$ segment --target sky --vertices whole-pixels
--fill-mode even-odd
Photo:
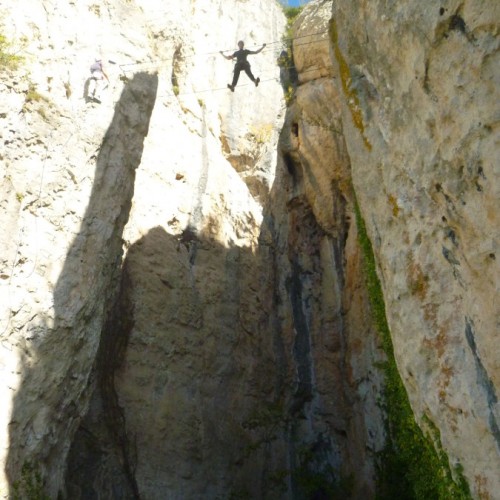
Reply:
[[[309,0],[288,0],[288,5],[294,7],[302,5],[304,5]]]

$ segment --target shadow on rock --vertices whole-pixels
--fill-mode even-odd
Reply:
[[[353,303],[361,297],[360,254],[344,255],[349,233],[354,238],[353,221],[347,220],[340,200],[335,237],[322,230],[304,196],[289,199],[286,213],[281,212],[286,194],[272,193],[277,196],[266,210],[258,250],[220,244],[214,237],[218,220],[207,221],[205,233],[189,226],[181,235],[168,234],[161,226],[153,228],[130,247],[124,263],[120,294],[102,336],[97,373],[98,385],[70,452],[67,482],[72,499],[201,498],[361,498],[370,496],[372,459],[363,447],[367,428],[362,408],[376,406],[374,401],[357,393],[357,383],[345,360],[349,349],[372,353],[374,339],[368,325],[358,326],[353,318],[370,314]],[[279,170],[278,192],[295,180],[283,163]],[[277,231],[280,216],[288,220],[288,230]],[[345,286],[347,268],[355,285]],[[368,473],[355,468],[362,462]]]
[[[21,362],[22,380],[14,398],[9,437],[9,450],[6,469],[11,485],[17,485],[17,491],[22,498],[30,482],[40,485],[53,499],[61,493],[66,457],[74,433],[86,409],[93,385],[92,374],[104,319],[114,301],[119,282],[122,256],[122,233],[129,216],[134,189],[135,171],[141,161],[144,139],[148,132],[150,118],[156,98],[158,81],[156,75],[138,74],[127,83],[115,108],[114,116],[103,140],[96,162],[95,177],[89,203],[80,228],[70,247],[54,291],[54,322],[31,326],[23,346],[24,356]]]

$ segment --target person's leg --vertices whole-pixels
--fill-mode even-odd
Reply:
[[[236,63],[234,70],[233,78],[231,86],[234,88],[236,85],[239,79],[239,76],[242,68],[237,64]]]
[[[247,75],[255,85],[257,87],[260,81],[260,78],[255,78],[251,71],[250,64],[247,64],[245,67],[245,71]]]
[[[251,71],[251,69],[250,64],[246,64],[244,68],[245,72],[252,82],[255,82],[255,78]]]
[[[102,84],[103,80],[101,79],[96,79],[95,87],[95,91],[94,98],[98,100],[102,99],[101,98],[100,93],[102,88]]]
[[[96,90],[96,80],[94,77],[90,77],[88,89],[88,95],[87,93],[88,98],[92,98],[95,96]]]

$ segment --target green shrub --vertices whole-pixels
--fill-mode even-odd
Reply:
[[[303,8],[304,7],[294,7],[284,6],[283,9],[285,15],[287,19],[287,27],[291,27],[297,17],[301,12]]]
[[[277,62],[279,67],[281,68],[281,82],[283,89],[286,105],[290,105],[294,98],[297,81],[297,74],[295,70],[293,55],[293,26],[298,16],[304,7],[288,7],[283,5],[283,10],[287,20],[285,32],[282,38],[283,49]]]
[[[17,55],[12,49],[12,45],[0,31],[0,68],[16,69],[22,60],[22,57]]]
[[[290,64],[293,65],[292,49],[293,35],[293,26],[297,18],[302,11],[304,7],[284,7],[283,9],[287,22],[284,35],[282,39],[290,58]]]

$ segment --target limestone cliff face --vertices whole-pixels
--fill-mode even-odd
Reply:
[[[186,150],[170,151],[172,166],[157,162],[157,149],[151,149],[151,161],[142,178],[138,170],[134,203],[125,235],[130,244],[124,262],[119,299],[105,327],[97,366],[98,388],[90,404],[90,410],[75,438],[68,465],[67,491],[74,499],[92,493],[132,498],[200,498],[239,497],[262,498],[301,498],[318,492],[374,496],[374,454],[383,444],[382,417],[376,403],[381,381],[372,363],[382,357],[369,321],[352,208],[348,160],[344,143],[331,128],[340,108],[329,109],[330,98],[339,96],[327,78],[300,90],[301,102],[289,110],[278,156],[275,118],[284,112],[280,86],[256,99],[243,88],[227,114],[228,102],[223,102],[217,112],[223,114],[220,143],[212,143],[209,114],[215,97],[206,97],[201,124],[188,115],[190,128],[200,131],[200,139],[187,130],[190,161],[185,167]],[[155,140],[159,149],[164,142],[161,126],[168,109],[156,117],[154,111],[145,149]],[[324,140],[301,146],[295,136],[299,121]],[[331,5],[316,15],[322,29],[327,29]],[[307,116],[306,101],[317,90],[316,108]],[[331,173],[320,171],[324,162],[338,165]],[[327,76],[332,69],[327,56],[321,71]],[[170,133],[177,138],[181,132],[177,128]],[[329,46],[324,34],[323,51]],[[165,192],[173,201],[166,203]]]
[[[260,0],[249,2],[133,2],[123,1],[70,3],[56,6],[51,2],[32,2],[2,6],[6,34],[24,59],[18,70],[4,73],[1,80],[2,160],[2,365],[2,495],[21,477],[22,466],[29,463],[39,469],[51,497],[63,491],[69,447],[96,386],[106,392],[105,410],[112,418],[121,404],[132,429],[135,421],[127,407],[133,383],[107,384],[125,348],[122,339],[108,339],[119,327],[110,322],[126,294],[119,285],[135,277],[131,262],[142,241],[159,230],[189,262],[194,256],[184,252],[193,241],[206,236],[222,254],[234,246],[251,254],[256,244],[263,204],[273,178],[275,149],[283,107],[281,87],[274,80],[275,58],[272,50],[257,55],[252,66],[266,89],[265,98],[242,76],[238,93],[233,95],[225,88],[233,66],[219,55],[218,50],[234,50],[237,39],[244,38],[249,48],[280,39],[284,23],[280,7]],[[170,303],[181,324],[199,330],[201,322],[196,292],[186,274],[179,297],[183,304]],[[103,58],[110,81],[99,106],[84,99],[90,64],[98,57]],[[228,256],[228,282],[224,287],[230,295],[237,293],[235,265]],[[124,277],[121,271],[124,244],[131,250]],[[152,335],[165,335],[154,317]],[[111,444],[115,445],[125,431],[121,424]],[[131,357],[137,335],[130,331]],[[210,278],[214,284],[220,281],[216,268]],[[151,373],[166,376],[151,362]],[[128,471],[120,454],[119,469]],[[141,289],[134,281],[130,295]],[[217,332],[217,311],[211,328]],[[140,266],[149,258],[141,254]],[[219,301],[215,290],[210,301]],[[149,364],[145,350],[143,362]]]
[[[429,418],[438,428],[451,462],[463,465],[475,497],[497,499],[499,490],[500,448],[498,390],[500,378],[498,224],[499,193],[498,132],[500,60],[498,32],[499,2],[405,2],[334,2],[332,31],[333,53],[339,75],[344,131],[352,167],[353,182],[374,247],[386,303],[386,309],[394,343],[396,359],[417,419]]]
[[[40,486],[52,497],[74,498],[374,498],[376,487],[376,460],[386,441],[383,411],[379,405],[384,383],[378,366],[385,360],[369,306],[354,211],[357,199],[374,247],[398,364],[418,422],[435,424],[452,465],[461,464],[476,498],[494,498],[498,488],[498,303],[497,225],[498,185],[496,104],[498,89],[498,6],[471,1],[438,6],[313,0],[295,23],[293,53],[298,88],[286,108],[277,60],[286,21],[278,4],[264,0],[143,1],[115,0],[58,3],[32,0],[2,7],[5,34],[24,58],[17,70],[5,70],[0,78],[0,248],[0,374],[1,495],[6,499],[40,473]],[[252,50],[267,42],[264,52],[251,57],[252,69],[262,82],[256,89],[243,73],[234,95],[226,88],[233,66],[217,52],[233,50],[239,38]],[[86,100],[90,63],[101,56],[110,79],[100,105]]]
[[[23,47],[24,63],[2,79],[3,160],[2,201],[6,209],[3,270],[2,397],[4,496],[27,480],[21,470],[29,464],[42,475],[43,487],[51,496],[121,498],[209,498],[250,495],[255,498],[303,497],[315,491],[355,491],[357,495],[374,494],[374,454],[383,442],[381,416],[375,404],[381,382],[371,364],[381,356],[370,324],[353,221],[348,159],[343,141],[332,124],[339,120],[338,107],[329,110],[328,102],[339,97],[328,76],[332,71],[323,34],[319,80],[301,88],[288,115],[279,155],[277,143],[285,111],[276,59],[285,22],[279,6],[258,0],[247,2],[172,2],[167,6],[125,2],[79,3],[53,9],[50,3],[8,7],[12,30],[5,33]],[[268,41],[270,48],[253,59],[254,72],[262,78],[258,91],[243,78],[234,95],[226,89],[232,66],[216,52],[232,48],[240,37],[251,47]],[[102,57],[111,80],[100,105],[85,102],[88,68],[94,57]],[[330,6],[314,14],[310,28],[326,30]],[[322,139],[325,152],[317,141],[300,142],[312,132]],[[332,172],[321,172],[322,162],[336,164]]]
[[[322,1],[310,3],[296,22],[294,31],[293,56],[299,84],[288,110],[280,142],[280,160],[270,212],[276,232],[277,287],[282,287],[280,296],[288,297],[289,304],[276,304],[283,321],[283,331],[296,365],[298,384],[295,400],[312,430],[305,431],[306,425],[299,420],[292,424],[295,434],[310,444],[324,436],[332,454],[330,465],[337,479],[351,477],[353,489],[329,493],[344,497],[360,498],[374,496],[375,454],[384,444],[383,415],[377,404],[382,388],[380,373],[374,366],[384,359],[373,325],[365,287],[361,253],[358,246],[349,158],[342,133],[341,96],[333,81],[334,68],[330,59],[328,29],[331,12],[331,2]],[[297,459],[306,473],[322,469],[315,462],[319,457],[311,452],[313,458],[309,464],[301,462],[302,456]],[[299,489],[293,492],[300,498],[303,493]]]

